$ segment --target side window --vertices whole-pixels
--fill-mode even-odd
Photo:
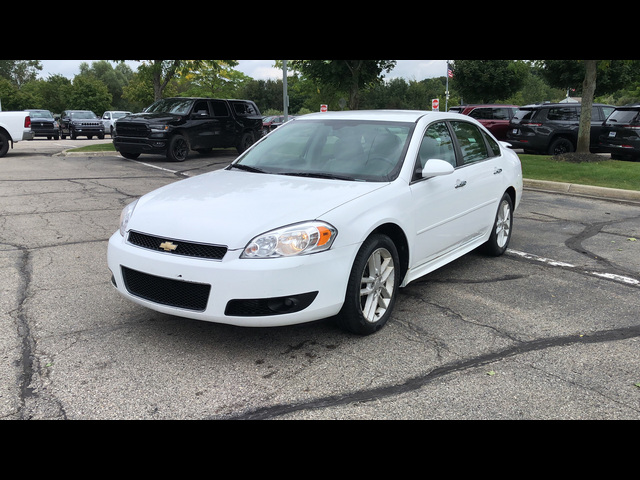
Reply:
[[[558,108],[553,108],[549,109],[547,116],[547,120],[566,121],[576,121],[579,119],[579,115],[577,112],[577,108],[560,107]]]
[[[469,113],[469,116],[476,119],[492,119],[492,109],[490,108],[476,108]]]
[[[440,159],[446,161],[456,168],[456,158],[452,138],[446,125],[444,122],[439,122],[428,127],[423,138],[419,152],[418,158],[419,166],[417,163],[416,168],[422,169],[429,159]]]
[[[493,108],[493,117],[491,117],[495,120],[509,120],[509,112],[507,108]]]
[[[193,112],[194,114],[199,115],[203,115],[203,114],[208,117],[210,115],[207,101],[199,101],[194,105]]]
[[[501,154],[499,144],[498,146],[497,142],[483,131],[482,130],[482,134],[485,139],[489,145],[490,148],[489,155],[495,157],[500,155]]]
[[[211,105],[213,109],[213,113],[214,117],[225,117],[229,116],[229,114],[226,102],[218,101],[211,101]]]
[[[463,164],[465,165],[483,160],[489,157],[483,135],[476,126],[465,122],[451,122],[454,131],[463,155]]]

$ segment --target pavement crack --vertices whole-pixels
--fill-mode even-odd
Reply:
[[[417,390],[442,377],[462,371],[480,367],[513,357],[531,352],[580,344],[592,344],[625,340],[640,337],[640,325],[596,332],[583,335],[577,334],[559,337],[543,338],[526,342],[521,342],[511,347],[495,352],[491,352],[464,360],[443,365],[432,370],[426,374],[410,378],[403,383],[370,389],[366,389],[341,395],[328,396],[300,403],[281,404],[264,407],[232,416],[220,417],[212,417],[212,419],[251,420],[271,419],[305,410],[312,410],[342,406],[357,403],[365,403],[403,394]]]

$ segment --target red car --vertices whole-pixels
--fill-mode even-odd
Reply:
[[[506,134],[508,130],[510,118],[513,118],[514,114],[519,107],[515,105],[498,105],[491,104],[487,105],[464,105],[450,108],[449,112],[459,113],[471,116],[476,119],[490,131],[498,140],[507,141]]]

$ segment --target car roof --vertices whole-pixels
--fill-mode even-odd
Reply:
[[[575,103],[553,103],[535,104],[531,104],[519,107],[521,109],[530,109],[538,108],[557,107],[557,106],[564,107],[581,107],[581,103],[573,102]],[[614,107],[613,105],[598,103],[593,103],[592,106],[605,106]]]
[[[307,114],[296,118],[303,120],[332,119],[343,120],[374,120],[400,122],[415,122],[425,116],[436,115],[440,115],[444,118],[462,118],[466,119],[469,117],[454,113],[450,113],[414,110],[356,110],[352,111],[339,111]]]

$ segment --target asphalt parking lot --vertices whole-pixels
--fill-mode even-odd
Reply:
[[[226,166],[235,156],[234,150],[220,150],[175,164],[159,156],[142,156],[135,162],[116,155],[58,155],[62,150],[88,141],[21,141],[0,160],[0,335],[0,419],[640,419],[640,202],[561,194],[528,188],[515,218],[511,250],[496,260],[474,252],[402,289],[392,320],[380,333],[362,338],[343,333],[330,320],[284,328],[247,329],[183,319],[144,309],[121,298],[111,286],[106,260],[107,240],[118,227],[119,215],[124,205],[159,186]]]

